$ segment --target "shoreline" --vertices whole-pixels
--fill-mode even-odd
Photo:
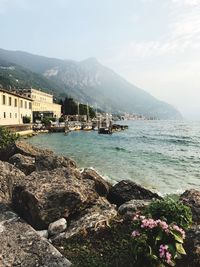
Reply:
[[[106,168],[104,168],[103,164],[97,162],[97,166],[95,163],[98,159],[99,154],[104,151],[99,151],[97,155],[94,155],[94,150],[90,155],[89,160],[84,160],[87,156],[87,150],[85,149],[82,151],[81,141],[78,141],[79,148],[75,148],[75,152],[70,153],[72,149],[72,145],[67,149],[70,152],[67,152],[60,145],[68,146],[68,143],[73,141],[79,140],[79,135],[80,133],[83,137],[81,137],[84,141],[84,135],[88,140],[90,139],[87,138],[90,133],[86,132],[86,136],[81,133],[74,132],[70,137],[70,141],[65,142],[65,139],[61,133],[51,133],[43,138],[43,135],[37,136],[32,140],[41,140],[41,144],[44,149],[46,148],[52,150],[57,154],[71,157],[74,160],[78,162],[80,169],[89,168],[93,168],[106,180],[113,184],[118,183],[124,176],[121,171],[118,175],[116,169],[120,167],[114,157],[112,165],[114,172],[111,170],[109,165],[104,167],[108,167],[108,172]],[[191,186],[182,188],[183,189],[172,188],[168,190],[164,190],[165,192],[160,191],[159,188],[155,188],[155,186],[151,186],[154,182],[156,186],[155,174],[148,175],[147,173],[146,177],[149,176],[148,178],[149,179],[145,178],[143,183],[142,172],[137,180],[137,174],[130,175],[125,179],[135,180],[139,183],[162,196],[171,195],[179,195],[184,192],[187,188],[191,188]],[[108,153],[114,153],[114,149],[116,152],[119,156],[123,153],[125,149],[120,149],[110,147],[110,152],[108,149]],[[33,145],[40,147],[39,145],[40,141],[36,142],[28,141],[32,139],[28,139],[24,140]],[[158,182],[160,178],[161,185],[165,186],[162,178],[158,176]],[[54,149],[54,142],[58,145]],[[136,165],[136,172],[140,171]],[[134,170],[135,166],[132,166],[132,170]],[[76,149],[80,150],[77,154]],[[89,143],[87,148],[90,149]],[[131,165],[129,170],[131,172]],[[47,140],[47,139],[49,140],[49,145]],[[62,141],[59,139],[62,138]],[[122,177],[120,180],[120,176]]]
[[[128,247],[121,251],[116,236],[123,242],[124,238],[127,239],[131,233],[132,223],[129,218],[138,210],[155,200],[163,200],[160,196],[153,192],[129,180],[123,180],[114,185],[110,184],[93,169],[84,169],[81,173],[77,165],[72,159],[59,155],[49,150],[39,148],[18,140],[13,147],[12,154],[7,162],[0,161],[0,169],[3,170],[3,182],[8,191],[4,194],[0,193],[1,202],[5,203],[12,210],[23,219],[23,227],[34,229],[34,238],[38,239],[40,235],[43,236],[41,240],[46,240],[45,242],[59,251],[58,257],[64,260],[65,264],[57,266],[62,267],[71,266],[71,261],[75,266],[92,267],[114,267],[112,253],[116,253],[116,257],[121,263],[120,267],[124,266],[131,267],[133,266],[127,253]],[[3,227],[3,232],[9,240],[15,231],[18,237],[18,227],[14,226],[15,219],[11,222],[12,230]],[[99,256],[99,249],[108,254],[106,258],[108,265],[105,265],[105,261]],[[90,247],[94,240],[98,241],[97,250],[91,251]],[[43,248],[36,247],[38,258],[43,252]],[[2,248],[4,253],[8,253],[8,247],[6,241]],[[19,250],[24,250],[15,238],[16,245]],[[54,266],[54,258],[46,266],[50,267]],[[193,197],[193,190],[187,192]],[[1,221],[1,213],[5,212],[0,210],[0,223]],[[181,265],[179,266],[189,267],[191,265]],[[94,260],[99,265],[93,265]],[[35,265],[28,265],[31,267],[37,266]],[[192,267],[196,267],[199,265],[192,265]],[[87,246],[88,250],[84,251]],[[200,216],[200,211],[197,220]]]

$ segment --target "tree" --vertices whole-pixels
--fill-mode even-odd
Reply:
[[[62,109],[64,115],[77,115],[78,113],[78,105],[74,100],[74,99],[70,97],[66,97],[64,101],[60,101],[60,104],[63,104]],[[79,104],[79,114],[82,115],[87,115],[87,105],[85,104]],[[90,105],[89,107],[89,117],[91,118],[95,117],[95,111]]]
[[[63,113],[66,115],[76,115],[78,112],[78,107],[76,103],[73,99],[74,98],[68,97],[66,97],[63,103]]]

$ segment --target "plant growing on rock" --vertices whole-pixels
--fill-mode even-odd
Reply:
[[[176,266],[176,259],[180,259],[182,255],[185,255],[186,253],[183,247],[183,243],[185,238],[185,231],[176,224],[174,223],[169,224],[166,222],[159,219],[157,220],[136,214],[133,220],[133,230],[132,234],[133,242],[133,253],[135,257],[136,263],[140,265],[137,266],[161,267],[168,266]]]
[[[171,223],[175,223],[184,229],[188,229],[191,226],[192,222],[192,214],[191,209],[183,204],[179,201],[175,201],[175,200],[168,198],[166,198],[162,200],[156,200],[154,201],[146,208],[145,215],[148,216],[152,217],[154,219],[161,219],[165,221],[169,224]]]

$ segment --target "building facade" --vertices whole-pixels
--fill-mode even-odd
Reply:
[[[22,89],[17,91],[20,93],[20,94],[32,99],[32,108],[33,116],[34,118],[38,117],[39,118],[47,116],[50,117],[60,118],[61,116],[61,105],[57,104],[53,102],[53,95],[31,88],[29,89]]]
[[[0,125],[13,125],[22,124],[23,122],[23,117],[30,117],[31,122],[32,120],[32,101],[30,98],[23,96],[17,94],[0,88]]]

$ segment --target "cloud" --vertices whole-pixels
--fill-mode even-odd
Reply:
[[[190,49],[200,49],[200,0],[170,0],[168,7],[169,9],[169,14],[168,31],[158,38],[159,39],[148,41],[131,41],[123,47],[119,53],[118,59],[121,60],[128,61],[160,56],[177,54],[183,53]],[[188,9],[188,6],[193,7]]]
[[[195,6],[200,5],[200,0],[172,0],[172,3],[177,4],[180,6]]]
[[[112,56],[113,62],[108,62],[109,65],[124,76],[131,82],[147,90],[152,94],[176,106],[186,115],[194,116],[200,115],[199,101],[200,95],[200,83],[199,79],[200,59],[200,0],[166,0],[164,12],[167,12],[166,20],[165,31],[156,38],[154,37],[147,41],[145,39],[146,36],[141,34],[140,39],[144,36],[144,40],[133,39],[119,48],[115,48]],[[152,0],[152,6],[156,5],[157,11],[160,4],[160,0]],[[159,24],[162,16],[158,16],[157,23]],[[143,17],[139,22],[143,23]],[[150,38],[150,33],[147,37]]]

